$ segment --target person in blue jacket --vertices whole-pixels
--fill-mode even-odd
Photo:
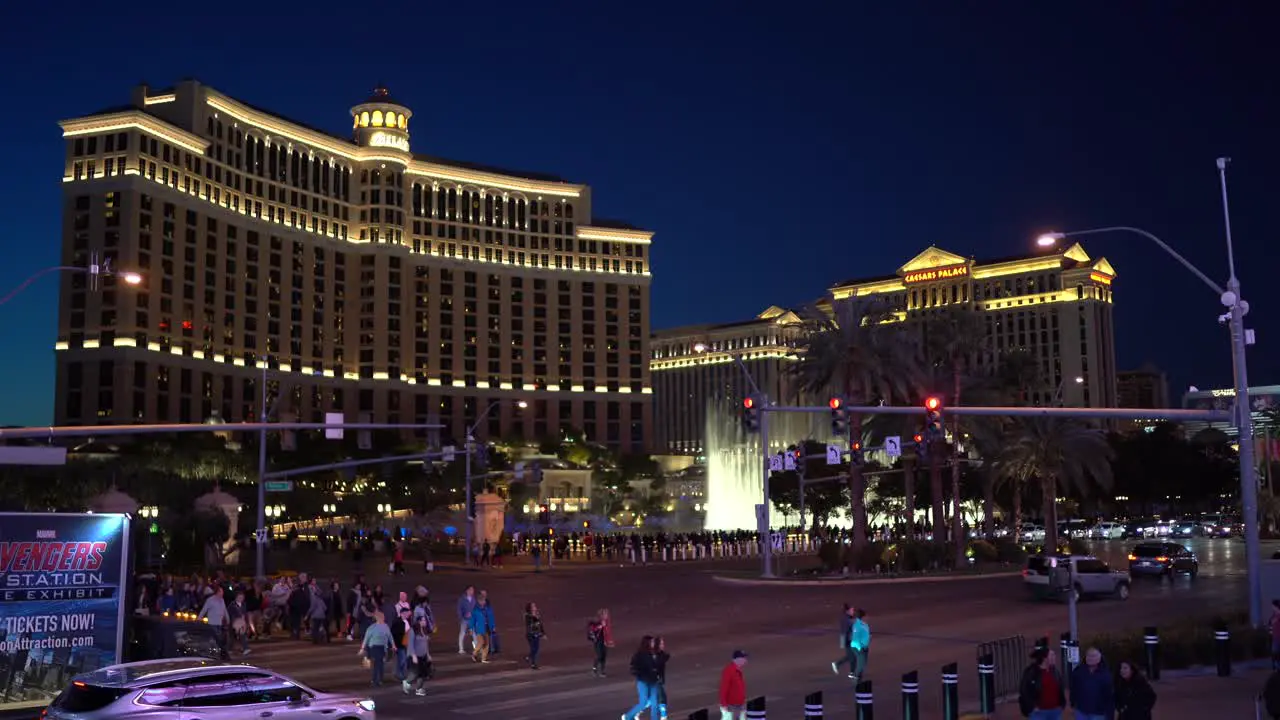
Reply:
[[[859,682],[865,673],[868,659],[869,647],[871,640],[871,631],[865,620],[866,611],[858,607],[854,612],[854,621],[850,631],[850,648],[857,662],[852,664],[850,676],[855,682]]]
[[[473,638],[474,651],[472,656],[474,662],[488,663],[490,633],[494,626],[494,619],[492,611],[486,599],[481,596],[477,601],[468,621]]]
[[[1115,716],[1115,694],[1112,676],[1104,662],[1100,651],[1096,648],[1089,648],[1085,654],[1085,662],[1072,670],[1069,677],[1069,694],[1070,704],[1074,708],[1076,720],[1112,720]]]

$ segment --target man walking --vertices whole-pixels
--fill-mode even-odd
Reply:
[[[732,655],[732,659],[722,670],[719,687],[718,702],[721,713],[721,720],[745,720],[746,693],[745,682],[742,670],[748,659],[748,654],[741,650],[735,650]]]
[[[1112,675],[1103,661],[1102,654],[1097,648],[1091,647],[1086,651],[1084,664],[1078,666],[1071,671],[1069,683],[1071,704],[1075,711],[1075,720],[1111,720],[1115,715],[1115,696]]]
[[[470,620],[476,605],[475,590],[474,586],[468,586],[457,602],[457,615],[459,623],[458,646],[458,655],[467,655],[465,645],[467,637],[470,630]]]

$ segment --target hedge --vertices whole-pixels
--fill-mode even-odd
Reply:
[[[1268,629],[1250,627],[1246,614],[1233,614],[1202,617],[1157,627],[1160,643],[1160,664],[1162,669],[1182,669],[1216,664],[1214,631],[1225,625],[1231,636],[1230,646],[1233,661],[1246,661],[1267,658],[1271,656],[1271,641]],[[1091,638],[1081,646],[1082,651],[1090,647],[1097,647],[1113,668],[1124,660],[1145,666],[1144,628],[1138,628],[1116,633],[1100,634]]]

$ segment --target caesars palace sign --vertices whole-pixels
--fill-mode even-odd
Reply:
[[[936,268],[905,273],[903,280],[905,284],[942,280],[967,276],[969,272],[969,265],[956,265],[948,267]]]

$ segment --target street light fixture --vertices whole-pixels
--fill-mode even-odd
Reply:
[[[51,266],[38,271],[30,276],[7,294],[0,298],[0,305],[4,305],[18,295],[37,280],[45,275],[57,272],[83,273],[89,276],[90,290],[98,290],[101,277],[117,277],[127,284],[137,286],[143,281],[143,277],[140,273],[131,271],[120,272],[113,270],[109,258],[100,261],[96,252],[91,255],[89,266]]]
[[[472,497],[473,493],[471,465],[475,442],[474,434],[476,430],[494,408],[502,404],[503,400],[492,400],[466,432],[465,459],[465,503],[464,507],[465,527],[465,541],[464,556],[466,564],[470,565],[472,558],[472,547],[474,518],[472,514]],[[524,409],[529,406],[526,400],[518,400],[515,404],[517,408]]]
[[[1261,576],[1258,511],[1258,482],[1254,460],[1252,417],[1248,389],[1246,346],[1250,343],[1242,320],[1249,310],[1249,303],[1242,298],[1241,286],[1235,270],[1225,170],[1231,159],[1223,157],[1216,160],[1219,173],[1229,274],[1225,289],[1216,283],[1167,244],[1150,232],[1130,226],[1116,226],[1069,232],[1052,232],[1041,235],[1036,242],[1042,247],[1050,246],[1067,237],[1116,232],[1125,232],[1140,235],[1152,241],[1191,272],[1215,292],[1228,312],[1218,317],[1219,322],[1229,326],[1234,370],[1234,408],[1239,448],[1241,511],[1245,529],[1250,621],[1255,628],[1261,624]]]

